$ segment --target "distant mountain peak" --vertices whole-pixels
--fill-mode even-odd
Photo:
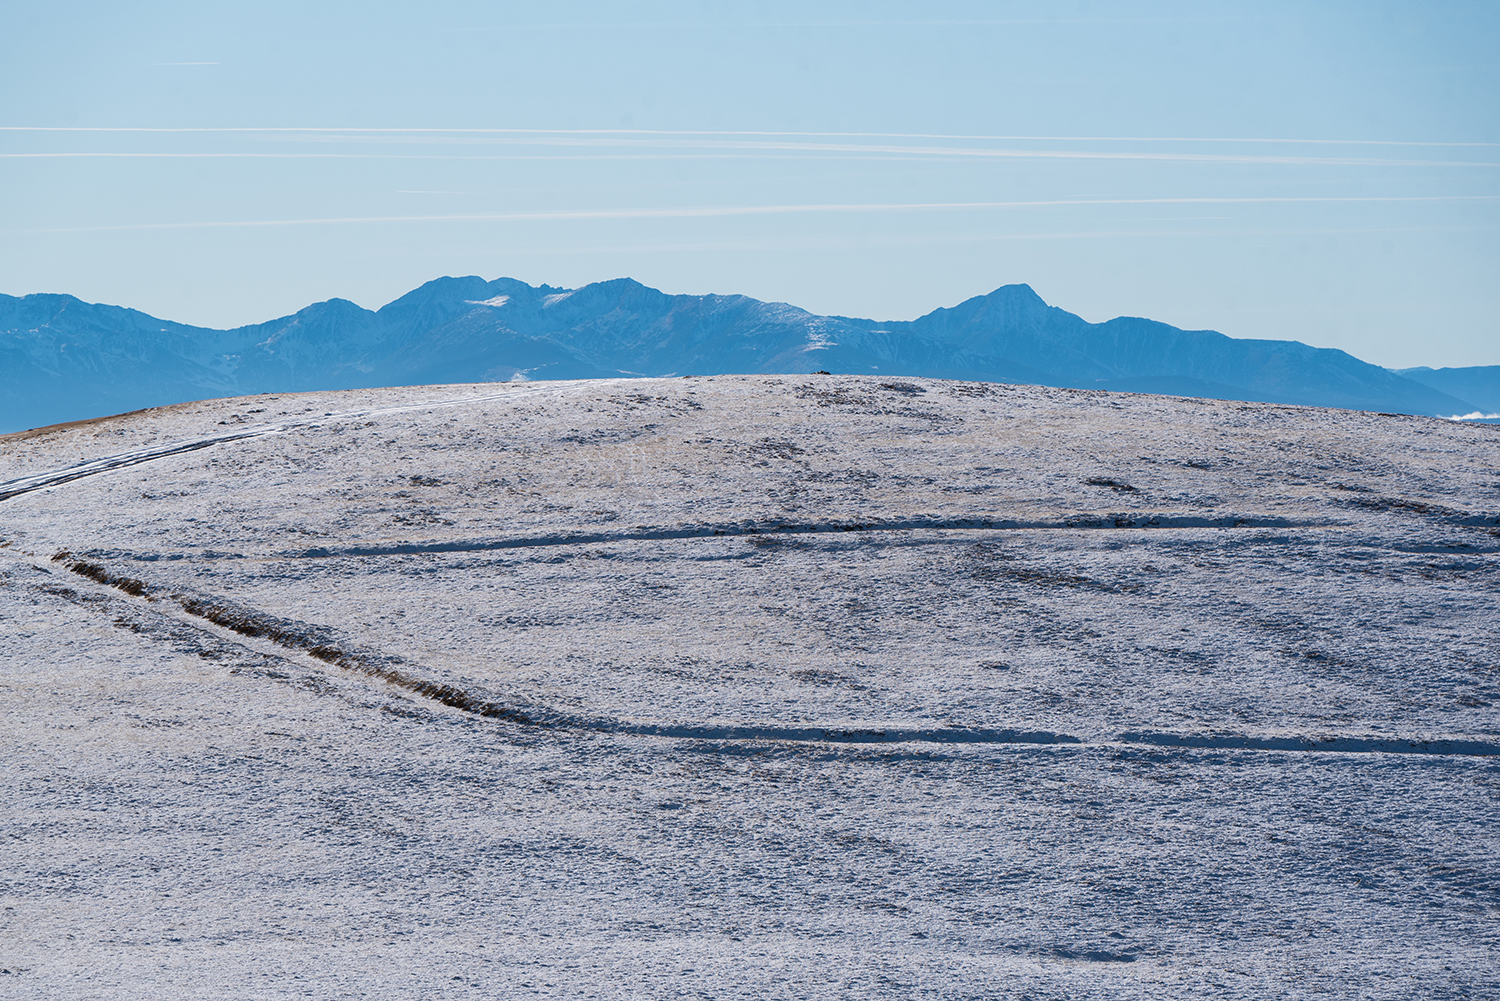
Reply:
[[[1391,373],[1338,351],[1313,349],[1298,342],[1238,340],[1210,331],[1186,331],[1147,319],[1121,317],[1096,325],[1044,301],[1028,283],[1008,284],[908,322],[816,315],[796,306],[733,294],[669,295],[625,276],[571,289],[469,275],[434,278],[373,312],[336,297],[268,322],[224,331],[184,326],[121,307],[90,304],[67,295],[0,296],[0,430],[213,396],[390,385],[677,374],[849,372],[941,377],[1451,415],[1500,409],[1480,400],[1500,375],[1500,369]]]
[[[1043,305],[1047,305],[1028,283],[1013,283],[1001,286],[982,298],[1014,300],[1019,301],[1034,301]]]

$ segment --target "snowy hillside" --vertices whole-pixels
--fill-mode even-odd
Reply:
[[[1417,417],[881,376],[777,375],[455,386],[270,395],[192,404],[0,440],[0,837],[5,846],[0,995],[33,998],[368,996],[385,998],[602,997],[1462,998],[1500,994],[1500,616],[1500,428]]]
[[[625,278],[572,290],[471,277],[436,279],[374,312],[337,298],[266,323],[224,331],[178,325],[119,307],[91,305],[65,295],[0,296],[0,432],[185,401],[242,394],[485,381],[750,373],[837,373],[935,377],[1289,403],[1447,416],[1473,412],[1479,404],[1335,351],[1286,341],[1232,339],[1211,331],[1185,331],[1154,321],[1122,317],[1097,325],[1045,303],[1026,285],[1011,285],[911,321],[876,321],[815,315],[795,307],[732,295],[667,295]]]

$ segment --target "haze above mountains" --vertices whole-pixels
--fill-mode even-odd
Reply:
[[[1234,339],[1212,331],[1187,331],[1148,319],[1122,317],[1095,324],[1045,302],[1028,285],[1009,285],[908,322],[814,315],[794,306],[735,295],[669,295],[624,278],[567,290],[505,278],[451,277],[431,281],[374,312],[338,298],[268,322],[223,331],[180,324],[117,306],[86,303],[68,294],[0,295],[0,432],[198,399],[264,393],[490,381],[743,373],[834,373],[917,376],[1336,407],[1451,417],[1500,412],[1500,366],[1389,371],[1342,352],[1289,341]]]

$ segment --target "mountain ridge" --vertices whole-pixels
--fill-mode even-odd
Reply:
[[[1500,411],[1500,365],[1434,368],[1420,367],[1395,370],[1396,374],[1450,395],[1459,397],[1474,404],[1479,410],[1492,416]]]
[[[1238,339],[1210,330],[1185,330],[1142,317],[1120,317],[1094,324],[1043,300],[1028,284],[1012,284],[906,321],[818,315],[792,305],[731,294],[673,295],[624,277],[569,289],[511,279],[447,276],[431,280],[373,311],[336,297],[269,321],[221,330],[166,321],[127,307],[88,303],[63,293],[0,296],[0,431],[216,396],[464,382],[640,376],[830,372],[950,378],[1452,416],[1490,408],[1453,388],[1480,384],[1457,370],[1388,371],[1343,352],[1290,341]]]

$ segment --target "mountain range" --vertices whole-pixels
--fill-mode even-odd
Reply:
[[[910,321],[881,321],[817,314],[740,295],[669,295],[625,278],[573,288],[536,287],[510,278],[446,277],[432,281],[373,312],[341,298],[321,302],[270,322],[222,330],[178,324],[123,307],[88,303],[64,294],[0,295],[0,432],[197,399],[274,392],[492,381],[736,373],[842,373],[936,377],[1451,416],[1500,411],[1500,366],[1390,371],[1339,351],[1290,341],[1235,339],[1213,331],[1181,329],[1149,319],[1122,317],[1095,324],[1045,302],[1026,284],[1009,285]]]

